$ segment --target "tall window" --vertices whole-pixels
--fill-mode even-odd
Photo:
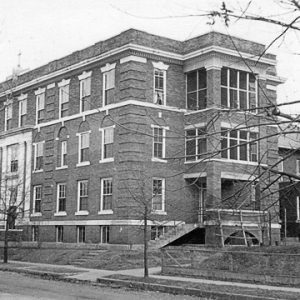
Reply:
[[[33,213],[41,213],[41,208],[42,192],[42,186],[40,185],[36,185],[38,186],[34,186],[33,193],[34,193],[33,198]]]
[[[78,181],[78,211],[88,211],[88,180]]]
[[[58,157],[58,167],[63,167],[67,166],[67,141],[65,140],[61,141],[59,141],[59,147],[58,152],[59,150]]]
[[[193,129],[186,130],[186,161],[193,161],[203,159],[203,155],[207,153],[207,146],[206,129],[204,128],[197,128]]]
[[[36,95],[36,123],[39,124],[43,122],[45,118],[45,92],[41,92],[37,94]],[[39,91],[40,90],[36,91],[39,92]]]
[[[39,142],[34,144],[34,171],[42,170],[43,169],[44,161],[44,142]]]
[[[100,242],[103,243],[109,243],[109,226],[100,226],[100,237],[101,235]]]
[[[153,129],[153,157],[156,158],[160,159],[165,158],[165,129],[160,127],[154,126]]]
[[[27,108],[27,99],[24,99],[19,101],[19,127],[20,127],[24,126],[26,122]]]
[[[66,184],[64,183],[59,183],[57,186],[57,211],[60,212],[65,212],[66,210]]]
[[[62,81],[59,85],[59,117],[62,118],[68,116],[69,106],[69,80],[66,81]]]
[[[8,149],[8,158],[9,168],[10,172],[17,172],[18,170],[18,151],[19,147],[18,144],[16,144],[8,146],[7,151]]]
[[[115,78],[115,65],[117,64],[113,63],[115,64],[108,64],[100,70],[103,72],[103,106],[110,104],[112,104],[114,101]]]
[[[165,180],[163,179],[157,178],[153,178],[152,185],[152,211],[155,212],[164,212],[165,210]]]
[[[222,106],[232,108],[244,109],[255,108],[257,105],[257,93],[256,80],[255,75],[243,71],[233,70],[235,69],[222,68],[221,73],[221,102]]]
[[[80,112],[82,112],[86,111],[90,109],[90,104],[91,86],[91,73],[93,72],[85,72],[79,76],[78,77],[80,81]]]
[[[230,130],[223,128],[221,130],[221,157],[223,158],[235,160],[258,162],[258,142],[255,140],[258,138],[258,134],[254,132],[250,132],[242,130]]]
[[[113,191],[112,178],[103,178],[105,179],[101,179],[101,194],[100,211],[107,211],[112,212],[112,195]]]
[[[112,127],[109,127],[101,129],[102,133],[102,140],[101,155],[101,159],[104,160],[113,160],[114,155],[113,151],[114,135],[114,126],[110,126]]]
[[[296,211],[297,209],[296,213],[297,217],[297,221],[300,221],[300,198],[298,195],[296,198]]]
[[[167,74],[167,70],[169,66],[165,64],[162,62],[152,62],[154,69],[154,97],[153,102],[156,104],[162,105],[166,105],[166,86]]]
[[[64,238],[64,233],[63,226],[59,225],[57,226],[56,227],[56,242],[61,243],[63,242]]]
[[[33,242],[37,242],[39,239],[39,226],[35,225],[33,225],[32,228],[32,240]]]
[[[194,110],[198,110],[203,109],[207,107],[207,78],[206,69],[199,69],[201,70],[194,71],[187,73],[187,109]]]
[[[79,163],[85,162],[89,161],[89,137],[90,133],[89,132],[79,133]]]
[[[11,102],[10,104],[6,105],[5,108],[5,130],[10,130],[12,127],[12,109],[13,107]]]
[[[85,243],[86,237],[86,235],[85,226],[77,226],[77,242],[80,243]]]

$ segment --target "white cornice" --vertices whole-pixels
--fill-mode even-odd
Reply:
[[[58,87],[62,87],[68,85],[69,85],[70,81],[70,79],[65,80],[67,79],[63,79],[62,81],[58,83]]]
[[[146,58],[133,55],[131,55],[120,59],[120,64],[121,64],[131,61],[143,63],[147,63],[147,59]]]
[[[40,88],[34,92],[36,94],[34,95],[39,95],[45,93],[46,88],[45,90],[45,88]]]
[[[167,65],[160,61],[159,62],[155,62],[153,61],[152,63],[154,68],[161,70],[165,70],[164,71],[168,70],[169,66],[170,65]]]
[[[184,55],[172,52],[165,51],[139,45],[129,43],[129,44],[116,48],[101,54],[88,59],[86,59],[67,67],[39,77],[24,83],[14,88],[4,92],[0,93],[0,97],[12,92],[18,91],[31,86],[56,77],[64,74],[73,70],[75,70],[112,56],[120,53],[124,51],[129,50],[138,51],[150,54],[164,57],[177,60],[182,61],[202,55],[213,51],[237,57],[241,55],[246,59],[256,61],[259,59],[260,62],[271,65],[276,65],[276,60],[265,58],[260,58],[247,53],[242,52],[238,53],[236,51],[217,46],[212,46],[201,49]]]
[[[87,79],[87,78],[91,77],[92,73],[92,71],[88,72],[84,71],[81,75],[78,76],[78,79],[81,80]]]
[[[27,94],[21,94],[18,98],[19,102],[20,101],[27,99]]]
[[[116,63],[111,64],[107,63],[104,67],[101,68],[101,71],[102,73],[110,71],[114,69],[115,69],[116,65]]]

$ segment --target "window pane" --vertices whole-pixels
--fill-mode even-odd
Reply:
[[[205,154],[207,151],[207,142],[205,138],[201,138],[203,139],[199,139],[198,142],[198,154]],[[198,158],[200,158],[199,156]]]
[[[198,107],[199,109],[203,109],[207,107],[207,103],[206,98],[207,100],[206,93],[206,89],[204,90],[202,90],[198,92]]]
[[[195,160],[196,158],[195,153],[196,155],[196,139],[194,139],[186,141],[186,160]]]
[[[247,140],[247,136],[248,132],[246,131],[240,130],[240,139],[245,140]]]
[[[187,94],[187,108],[192,110],[196,110],[198,109],[197,104],[197,92],[195,92]]]
[[[200,69],[202,70],[198,70],[198,89],[201,89],[206,88],[207,84],[207,82],[206,69]]]
[[[256,83],[255,85],[256,80],[255,76],[253,74],[249,74],[249,90],[251,91],[255,91],[256,89]]]
[[[227,92],[228,91],[227,88],[221,88],[221,105],[224,107],[228,107]]]
[[[235,140],[231,139],[230,142],[230,159],[238,160],[237,159],[237,140]]]
[[[240,71],[239,74],[239,88],[245,90],[247,89],[247,73],[242,71]]]
[[[197,89],[197,72],[195,71],[193,72],[191,72],[187,74],[187,90],[188,92],[192,91],[196,91]]]
[[[230,69],[230,87],[237,87],[237,71],[235,70]]]
[[[249,93],[249,102],[250,108],[255,108],[256,106],[256,94],[254,93]]]
[[[232,89],[230,89],[230,107],[233,108],[237,108],[237,91]]]
[[[243,91],[240,91],[239,94],[240,100],[239,98],[240,102],[240,109],[245,109],[249,108],[247,106],[247,93]]]
[[[224,68],[222,68],[221,71],[221,85],[226,86],[227,86],[227,73],[228,69]]]
[[[247,159],[247,143],[243,141],[242,146],[241,144],[239,148],[240,150],[240,160],[246,161]]]

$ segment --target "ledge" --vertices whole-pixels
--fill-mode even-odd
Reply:
[[[98,211],[98,215],[106,215],[113,214],[113,210],[101,210],[103,211]]]
[[[54,216],[67,216],[67,213],[64,211],[60,211],[62,212],[58,212],[54,213]]]
[[[60,167],[56,167],[55,170],[61,170],[66,169],[69,167],[67,166],[62,166]]]
[[[86,162],[77,163],[76,166],[77,167],[89,166],[90,165],[90,161],[86,161]]]
[[[30,217],[38,217],[42,216],[42,213],[38,212],[30,214]]]
[[[84,216],[89,215],[89,212],[87,211],[77,211],[76,213],[75,211],[75,216]]]
[[[99,163],[103,163],[114,162],[114,158],[109,158],[105,159],[99,160]]]
[[[152,157],[151,161],[154,162],[166,163],[169,162],[165,159],[163,159]]]

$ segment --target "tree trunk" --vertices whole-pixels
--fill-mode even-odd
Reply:
[[[4,235],[4,248],[3,259],[3,263],[8,263],[8,219],[7,217],[6,223]]]
[[[148,267],[148,232],[147,224],[148,214],[148,209],[147,205],[145,205],[144,218],[144,278],[147,278],[149,276]]]

